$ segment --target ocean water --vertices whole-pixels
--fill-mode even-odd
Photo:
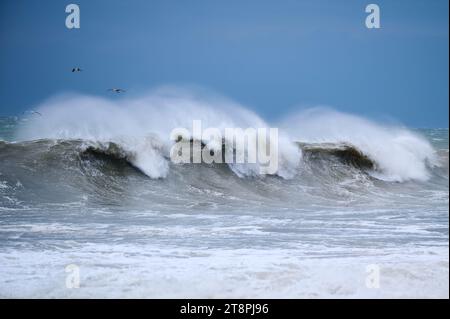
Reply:
[[[206,100],[183,96],[152,95],[141,98],[109,101],[94,97],[74,96],[53,100],[38,108],[42,115],[0,118],[0,297],[31,298],[127,297],[150,298],[184,297],[289,298],[449,298],[449,188],[448,129],[409,129],[396,125],[375,123],[359,117],[322,109],[303,112],[269,125],[255,114],[228,101]],[[201,119],[206,126],[227,127],[277,126],[281,130],[280,165],[276,175],[259,175],[250,165],[204,164],[173,164],[168,159],[168,128],[189,126],[191,119]],[[75,273],[79,273],[79,289],[67,282]]]

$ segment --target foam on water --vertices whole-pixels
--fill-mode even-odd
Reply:
[[[388,125],[382,125],[357,116],[342,113],[326,108],[313,108],[300,113],[291,115],[282,125],[292,136],[301,141],[316,142],[340,143],[344,142],[353,145],[376,162],[380,171],[373,174],[377,177],[391,181],[403,181],[412,179],[421,180],[426,180],[430,177],[427,165],[434,166],[439,165],[435,152],[430,143],[423,137],[405,128]]]
[[[448,298],[448,252],[437,249],[427,249],[420,251],[411,251],[407,254],[381,256],[367,250],[364,257],[347,257],[307,258],[297,255],[298,251],[285,249],[255,250],[249,249],[213,250],[165,248],[161,250],[156,246],[110,245],[105,246],[88,244],[65,251],[50,251],[40,252],[32,251],[0,252],[0,261],[4,267],[2,271],[10,276],[0,278],[0,297],[51,298],[223,298],[428,298]],[[67,273],[64,268],[69,264],[78,265],[80,273],[80,289],[68,289],[65,285]],[[368,268],[375,263],[380,268],[379,288],[367,285],[369,273]],[[447,259],[440,257],[447,254]]]
[[[448,130],[413,131],[399,126],[381,124],[356,116],[323,109],[309,110],[292,116],[280,124],[268,123],[236,103],[220,97],[163,88],[142,96],[113,100],[89,96],[67,95],[48,100],[38,107],[43,116],[31,116],[26,120],[5,120],[0,135],[10,142],[0,142],[0,297],[31,298],[54,297],[161,297],[331,298],[402,297],[448,298],[449,259],[448,250]],[[276,176],[257,175],[257,167],[249,165],[175,165],[168,160],[170,146],[169,133],[175,127],[191,128],[192,120],[202,120],[203,127],[280,127],[280,166]],[[80,268],[80,289],[66,289],[66,267],[71,263]],[[380,270],[380,288],[371,288],[367,286],[368,267],[375,264]],[[297,142],[326,144],[310,144],[301,151]]]
[[[92,96],[60,96],[47,101],[37,108],[44,116],[34,117],[23,125],[17,136],[19,140],[50,139],[79,139],[104,142],[115,142],[135,154],[133,163],[149,176],[157,178],[166,176],[168,167],[163,156],[168,157],[168,150],[171,144],[170,133],[174,128],[191,128],[194,120],[201,120],[203,128],[214,127],[224,131],[225,128],[267,128],[271,126],[254,113],[235,103],[222,97],[198,95],[189,92],[166,88],[153,91],[141,97],[127,98],[114,101]],[[293,145],[293,141],[310,142],[344,142],[352,144],[376,162],[378,170],[372,175],[390,181],[425,180],[429,178],[428,166],[438,165],[432,146],[425,139],[405,128],[380,125],[359,117],[334,111],[314,109],[292,116],[281,125],[282,129],[279,140],[279,168],[277,174],[286,178],[292,178],[296,169],[300,163],[301,151]],[[239,175],[254,175],[258,168],[253,165],[235,165],[231,168]],[[155,150],[153,141],[149,143],[148,136],[152,136],[157,145]],[[166,153],[160,153],[164,148]],[[191,136],[198,139],[202,137]]]

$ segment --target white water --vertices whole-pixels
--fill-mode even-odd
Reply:
[[[385,257],[374,251],[359,252],[362,256],[315,258],[299,255],[298,250],[284,249],[257,250],[253,249],[199,249],[159,248],[154,246],[117,244],[112,245],[75,245],[71,250],[38,252],[25,250],[21,252],[11,253],[0,252],[0,262],[6,266],[3,270],[10,278],[0,277],[0,297],[29,298],[203,298],[448,298],[448,250],[433,248],[405,252],[399,255],[386,253]],[[66,267],[70,264],[79,266],[80,288],[66,289]],[[366,284],[370,268],[374,263],[380,268],[380,279],[378,288]]]
[[[124,150],[132,154],[134,164],[150,177],[155,178],[166,177],[168,169],[167,157],[172,142],[168,139],[173,128],[186,128],[190,130],[194,120],[201,120],[203,128],[214,127],[219,129],[223,132],[225,128],[267,128],[271,126],[254,113],[234,102],[222,97],[195,93],[172,88],[156,89],[143,96],[113,100],[90,96],[64,95],[48,100],[37,108],[44,116],[34,116],[22,127],[17,136],[19,140],[29,140],[46,138],[57,139],[81,139],[99,142],[113,141],[121,145]],[[278,175],[287,178],[292,178],[300,162],[301,154],[293,141],[312,142],[344,142],[354,145],[366,155],[376,162],[378,170],[372,174],[377,178],[394,181],[419,180],[423,181],[429,178],[428,166],[438,165],[433,148],[425,139],[405,128],[378,124],[363,118],[330,110],[312,109],[291,116],[280,125],[279,152],[279,164]],[[230,167],[240,176],[253,175],[257,170],[254,165],[236,166]]]
[[[376,162],[381,173],[374,173],[375,177],[390,181],[419,180],[423,181],[429,179],[429,172],[426,165],[432,166],[439,165],[434,150],[427,140],[403,127],[382,125],[354,115],[346,114],[325,108],[315,108],[290,116],[282,125],[290,134],[298,140],[315,143],[325,142],[332,143],[350,143]]]
[[[441,132],[424,133],[431,142],[436,136],[444,141],[438,149],[447,155],[440,157],[444,170],[432,169],[434,152],[427,140],[405,128],[380,124],[355,116],[328,110],[310,110],[291,116],[280,124],[282,159],[278,176],[294,178],[240,178],[252,173],[253,167],[241,166],[231,167],[236,176],[222,166],[176,166],[168,164],[169,132],[174,127],[191,127],[193,119],[201,119],[205,127],[258,127],[274,126],[241,106],[222,98],[198,96],[178,91],[155,91],[144,96],[113,100],[84,96],[66,96],[47,101],[38,107],[43,117],[33,116],[20,126],[17,136],[22,140],[43,138],[84,139],[84,147],[106,148],[109,140],[120,144],[125,155],[151,179],[116,161],[82,156],[71,148],[81,143],[51,143],[0,144],[4,151],[0,163],[0,297],[141,297],[156,298],[167,297],[356,298],[375,297],[448,298],[449,260],[448,251],[448,138]],[[316,161],[301,155],[292,142],[297,140],[311,142],[343,142],[353,144],[377,162],[379,170],[371,173],[384,180],[373,179],[358,169],[331,159]],[[76,264],[80,270],[80,289],[67,289],[65,266]],[[367,267],[373,265],[380,268],[380,288],[372,288],[367,285]]]

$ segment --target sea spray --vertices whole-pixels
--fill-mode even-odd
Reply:
[[[134,153],[134,164],[139,167],[151,177],[163,177],[167,175],[168,166],[164,157],[171,156],[168,151],[173,143],[170,138],[171,131],[175,128],[191,126],[193,121],[199,120],[204,127],[216,128],[223,133],[226,128],[273,128],[257,115],[235,102],[216,96],[199,95],[175,89],[157,89],[141,96],[115,100],[83,95],[62,95],[51,99],[36,108],[44,116],[34,117],[24,123],[17,134],[17,140],[54,139],[78,139],[103,142],[115,142]],[[346,143],[355,147],[375,163],[371,176],[390,181],[425,180],[429,179],[429,168],[438,164],[434,151],[430,143],[417,134],[403,127],[382,125],[357,116],[320,108],[306,111],[292,115],[279,125],[279,150],[277,175],[286,178],[292,178],[301,166],[301,150],[295,146],[295,142],[309,142]],[[250,176],[255,174],[255,165],[233,164],[228,165],[238,176]],[[154,151],[152,145],[147,144],[148,136],[158,139],[159,150]]]

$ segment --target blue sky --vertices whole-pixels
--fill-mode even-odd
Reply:
[[[415,127],[448,127],[449,81],[448,0],[345,1],[243,0],[195,0],[189,1],[97,0],[47,1],[1,0],[0,5],[0,115],[17,114],[56,94],[68,91],[107,96],[106,88],[117,86],[138,92],[160,85],[198,85],[222,94],[247,106],[269,121],[281,117],[302,107],[323,105],[373,118],[390,118]],[[65,27],[65,6],[70,3],[79,4],[81,11],[81,29],[71,31]],[[365,24],[365,6],[370,3],[377,3],[381,10],[381,29],[366,29]],[[79,74],[71,74],[72,66],[81,66],[85,71]]]

